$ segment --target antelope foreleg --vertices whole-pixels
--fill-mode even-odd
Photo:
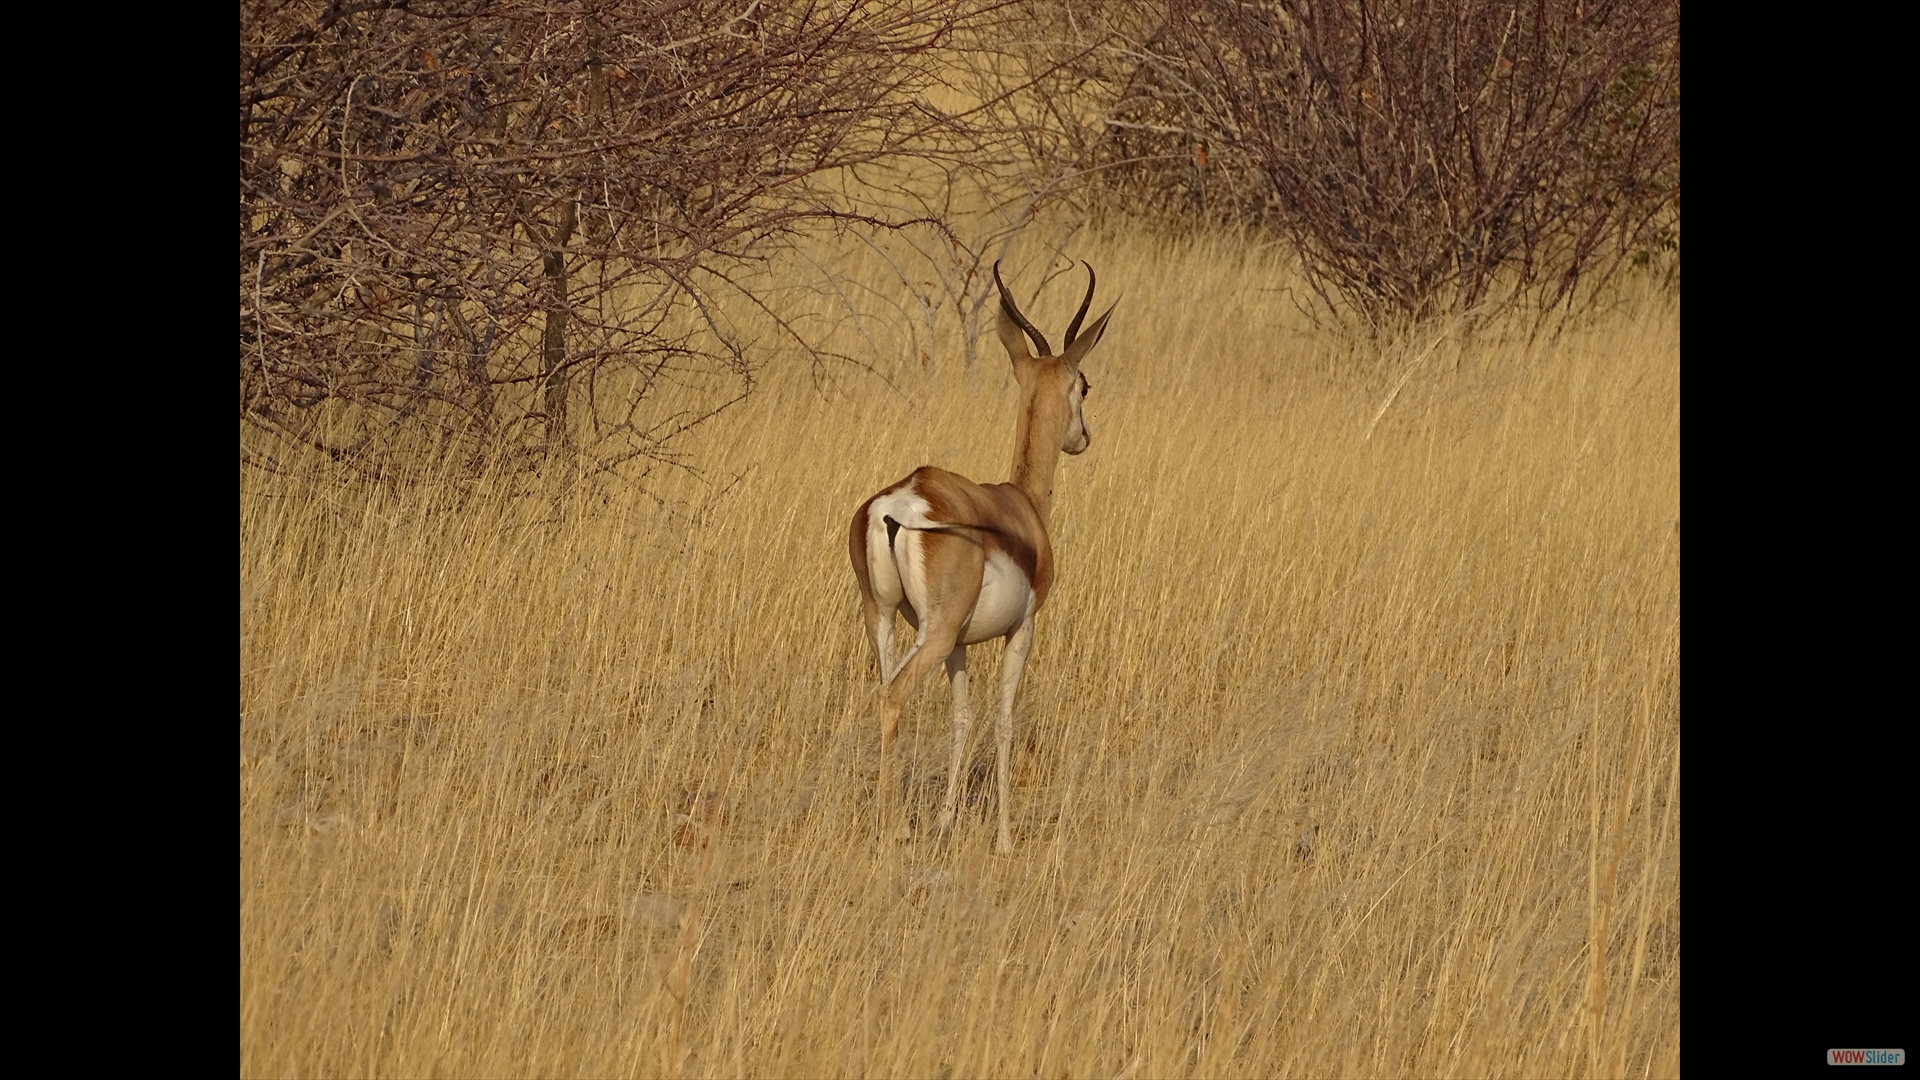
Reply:
[[[1013,732],[1013,710],[1018,687],[1033,640],[1033,618],[1030,612],[1017,628],[1007,636],[1002,662],[1001,706],[996,723],[997,747],[996,775],[998,800],[997,829],[995,851],[999,854],[1011,854],[1013,850],[1009,821],[1010,815],[1010,761]]]
[[[936,828],[942,830],[951,827],[955,817],[965,748],[971,724],[971,717],[968,696],[968,679],[965,645],[956,645],[946,658],[946,668],[950,681],[953,699],[953,745],[948,776],[949,783],[943,805],[936,822]]]

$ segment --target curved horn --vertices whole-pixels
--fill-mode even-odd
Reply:
[[[1001,280],[999,272],[999,260],[996,260],[993,269],[994,279],[999,292],[1002,310],[1012,321],[1026,333],[1036,346],[1040,356],[1052,356],[1052,350],[1042,333],[1034,327],[1018,309]]]
[[[1078,310],[1066,332],[1065,344],[1068,348],[1073,344],[1083,320],[1088,310],[1094,294],[1096,278],[1092,266],[1083,260],[1083,264],[1089,271],[1089,282],[1088,289]]]

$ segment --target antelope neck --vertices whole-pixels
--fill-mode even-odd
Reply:
[[[1015,452],[1011,482],[1028,496],[1043,524],[1049,524],[1054,477],[1070,417],[1064,414],[1065,410],[1043,410],[1040,378],[1027,389],[1026,399],[1016,427]],[[1047,415],[1057,411],[1063,415]]]

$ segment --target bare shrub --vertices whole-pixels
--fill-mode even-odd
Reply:
[[[536,456],[579,451],[604,467],[677,461],[680,436],[746,394],[754,379],[746,342],[719,312],[722,296],[760,306],[801,350],[809,343],[744,282],[781,243],[814,226],[900,227],[915,217],[867,211],[846,194],[854,167],[952,151],[964,130],[921,96],[938,77],[930,58],[975,7],[954,2],[748,5],[718,0],[529,7],[453,0],[287,3],[247,0],[240,11],[240,361],[242,418],[279,438],[382,473],[401,460],[480,461],[500,447]],[[272,467],[279,451],[252,455]]]
[[[1091,90],[1106,98],[1100,109],[1054,107],[1053,116],[1081,118],[1072,128],[1106,203],[1164,218],[1222,221],[1272,230],[1289,239],[1302,258],[1308,281],[1330,307],[1349,306],[1372,324],[1495,303],[1564,311],[1625,265],[1677,248],[1679,188],[1679,12],[1676,0],[1263,0],[1171,0],[1163,5],[1053,6],[1051,55],[1074,57],[1060,73],[1035,84],[1055,101]]]

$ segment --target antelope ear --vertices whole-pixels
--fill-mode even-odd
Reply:
[[[995,261],[993,269],[994,281],[999,300],[1000,318],[998,331],[1016,365],[1024,357],[1031,359],[1032,355],[1026,353],[1024,343],[1017,348],[1009,340],[1008,322],[1024,332],[1032,341],[1040,357],[1053,356],[1051,347],[1043,335],[1019,310],[1004,285],[999,273],[999,261]]]
[[[1002,306],[999,311],[996,326],[997,335],[1017,368],[1022,363],[1035,359],[1028,350],[1027,341],[1022,329]]]
[[[1110,307],[1070,345],[1060,359],[1070,372],[1077,373],[1082,362],[1100,340],[1114,311],[1114,307]]]

